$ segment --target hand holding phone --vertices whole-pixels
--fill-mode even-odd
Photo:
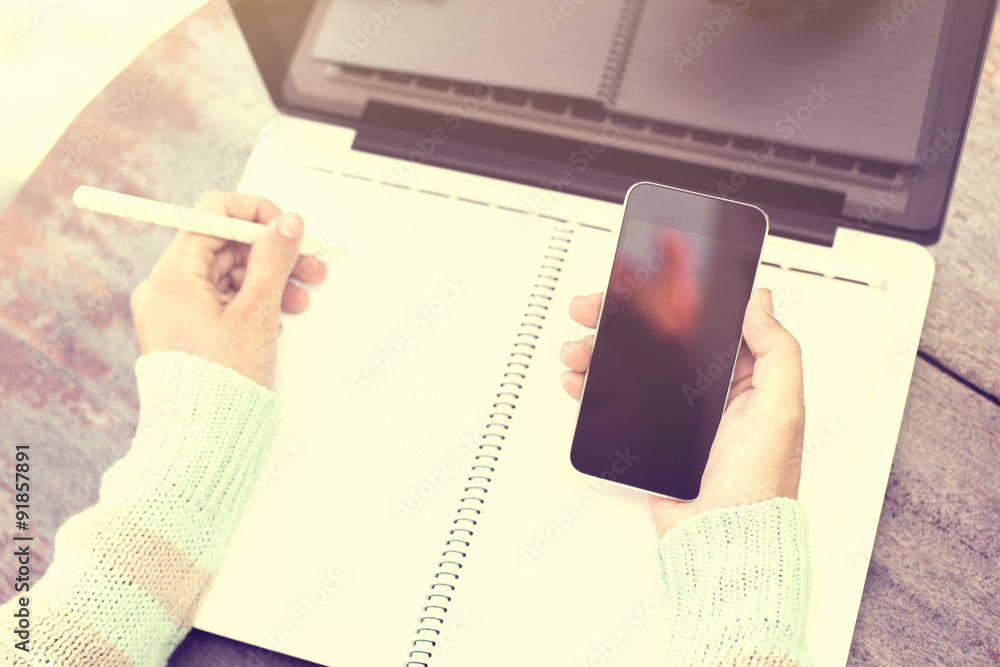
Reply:
[[[664,496],[655,503],[661,532],[694,511],[797,493],[803,417],[800,356],[796,341],[765,308],[764,292],[750,298],[767,225],[765,216],[757,207],[651,184],[632,187],[626,200],[625,218],[603,307],[596,295],[574,303],[574,318],[587,326],[598,327],[595,353],[593,338],[564,349],[564,360],[573,370],[565,379],[569,393],[583,398],[570,458],[577,470]],[[608,472],[608,465],[623,453],[630,463]],[[779,458],[780,475],[767,467]],[[720,476],[727,483],[709,483]]]
[[[774,318],[771,293],[765,289],[758,289],[752,295],[745,311],[742,328],[744,343],[739,352],[726,408],[713,444],[697,498],[690,503],[655,495],[649,495],[653,516],[660,536],[686,517],[708,510],[756,502],[777,497],[797,497],[800,474],[804,419],[803,389],[800,352],[797,340]],[[585,371],[589,366],[593,349],[593,335],[580,340],[564,344],[561,360],[570,368],[563,375],[564,389],[575,399],[580,399]],[[575,297],[570,306],[570,316],[584,327],[596,328],[603,294]]]

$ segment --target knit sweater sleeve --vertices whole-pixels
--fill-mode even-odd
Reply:
[[[56,533],[53,562],[38,582],[0,608],[0,625],[4,639],[0,647],[0,665],[101,665],[105,667],[163,665],[190,629],[197,607],[218,566],[231,528],[253,482],[260,454],[276,419],[275,397],[269,390],[228,368],[181,352],[155,352],[138,358],[136,368],[140,405],[140,422],[129,452],[103,475],[98,503],[70,519]],[[29,599],[30,629],[25,651],[15,647],[14,618],[21,596]]]
[[[809,589],[808,546],[804,509],[799,501],[781,498],[711,511],[686,519],[665,534],[658,547],[662,577],[668,591],[667,613],[673,617],[663,665],[680,667],[709,665],[715,667],[806,667],[812,664],[804,644]]]

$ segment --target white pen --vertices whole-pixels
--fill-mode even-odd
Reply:
[[[177,229],[190,231],[223,239],[252,244],[264,230],[264,225],[216,214],[87,186],[81,186],[74,192],[73,201],[79,208]],[[333,255],[347,252],[340,246],[323,242],[314,238],[304,237],[300,251],[301,256]]]

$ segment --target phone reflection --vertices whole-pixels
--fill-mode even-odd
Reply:
[[[666,341],[677,340],[690,343],[699,328],[701,312],[701,294],[693,271],[694,261],[692,243],[679,232],[651,226],[649,239],[636,232],[627,237],[622,259],[613,266],[611,281],[613,294],[623,294],[622,308],[633,310],[651,332]]]

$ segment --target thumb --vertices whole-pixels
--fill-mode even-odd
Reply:
[[[236,299],[252,302],[271,300],[280,306],[281,299],[288,280],[298,258],[303,234],[303,222],[299,215],[284,213],[272,220],[253,244],[248,257],[245,278]]]
[[[774,316],[772,296],[769,290],[762,288],[754,291],[747,306],[743,324],[743,337],[754,358],[753,383],[754,389],[775,393],[778,397],[795,398],[801,402],[802,388],[802,370],[800,346],[792,334],[786,330]]]

